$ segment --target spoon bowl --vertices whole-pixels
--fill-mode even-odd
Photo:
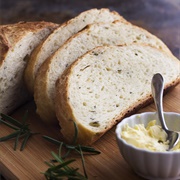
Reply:
[[[169,149],[167,150],[171,150],[174,146],[175,147],[179,141],[180,137],[179,138],[179,133],[172,131],[168,130],[168,133],[167,131],[165,132],[169,135],[168,136],[167,140],[169,140]]]
[[[178,132],[172,131],[167,128],[166,123],[164,117],[162,102],[163,96],[164,82],[163,78],[161,74],[158,73],[153,76],[151,85],[153,98],[154,98],[155,105],[157,110],[158,118],[161,124],[162,128],[167,134],[167,139],[169,142],[169,146],[168,150],[170,150],[175,146],[176,146],[180,139],[179,134]]]

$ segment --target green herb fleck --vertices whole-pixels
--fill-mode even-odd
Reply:
[[[93,127],[99,127],[100,125],[98,121],[93,121],[95,122],[90,122],[89,125]]]

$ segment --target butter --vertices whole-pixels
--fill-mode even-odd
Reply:
[[[167,135],[165,131],[158,125],[156,125],[156,120],[153,120],[148,123],[147,127],[144,126],[144,124],[138,124],[133,127],[130,127],[127,123],[124,127],[121,133],[121,137],[128,143],[137,147],[140,148],[152,151],[158,151],[162,152],[167,150],[169,146],[169,141],[165,140],[167,139]],[[180,151],[180,141],[173,149],[173,151]]]

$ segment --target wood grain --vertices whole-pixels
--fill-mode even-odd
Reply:
[[[28,122],[30,123],[30,128],[35,132],[41,133],[41,134],[33,136],[29,141],[24,151],[19,151],[20,143],[16,151],[13,150],[13,145],[14,141],[10,140],[6,142],[0,142],[0,172],[5,178],[10,179],[24,179],[22,180],[31,179],[45,179],[44,175],[41,173],[47,171],[47,165],[43,162],[48,161],[52,158],[50,152],[52,151],[57,152],[58,147],[48,142],[42,138],[42,135],[47,135],[57,139],[62,139],[61,135],[59,131],[59,126],[49,126],[43,123],[35,113],[35,106],[33,102],[31,102],[21,108],[13,114],[13,117],[20,119],[25,111],[28,110],[29,112]],[[87,173],[90,180],[99,180],[110,179],[117,180],[115,179],[128,180],[138,180],[143,179],[136,175],[122,157],[117,146],[115,135],[115,127],[108,132],[99,140],[92,146],[101,151],[101,155],[87,156],[85,157]],[[180,113],[180,84],[168,92],[165,96],[163,101],[164,103],[164,111],[171,111]],[[0,137],[4,136],[10,133],[11,129],[8,128],[1,124],[0,125]],[[155,107],[154,104],[150,104],[150,105],[137,112],[155,111]],[[79,157],[77,157],[77,161],[72,165],[75,167],[79,167],[82,173],[82,167],[81,162]]]

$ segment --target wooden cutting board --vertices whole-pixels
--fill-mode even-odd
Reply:
[[[13,145],[14,141],[10,140],[6,142],[0,142],[0,172],[5,178],[14,180],[16,179],[20,179],[24,180],[29,179],[45,179],[44,175],[41,173],[46,171],[48,167],[44,162],[52,159],[51,151],[57,152],[57,146],[50,143],[43,139],[42,135],[50,136],[57,139],[61,139],[61,136],[59,132],[59,126],[48,126],[41,121],[35,112],[35,106],[32,101],[18,110],[12,116],[20,120],[27,109],[29,112],[28,122],[30,123],[30,127],[34,132],[38,132],[42,134],[33,136],[30,138],[28,143],[23,152],[19,150],[20,144],[15,152],[13,149]],[[136,175],[122,157],[117,146],[115,135],[115,127],[114,127],[92,146],[102,153],[99,155],[91,155],[85,157],[86,167],[87,172],[89,179],[103,180],[110,179],[117,180],[115,179],[128,180],[138,180],[143,179]],[[180,84],[174,88],[167,93],[164,98],[164,111],[171,111],[180,113]],[[10,133],[12,130],[1,124],[0,125],[0,137],[4,136]],[[151,111],[155,111],[154,103],[140,110],[139,112]],[[75,167],[79,167],[82,173],[82,165],[79,157],[77,157],[77,161],[72,165]]]

